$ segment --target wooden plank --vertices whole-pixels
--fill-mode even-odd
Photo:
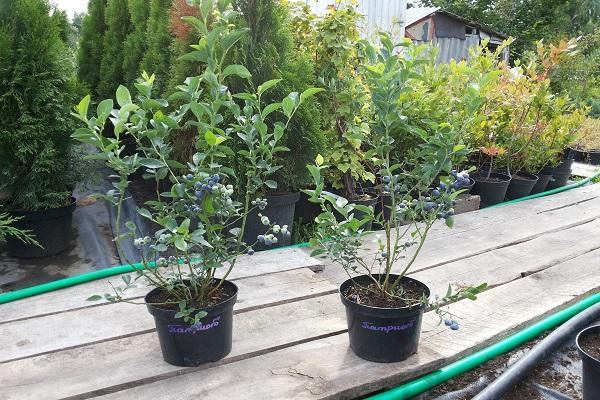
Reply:
[[[61,349],[138,334],[154,329],[154,321],[144,307],[128,303],[118,303],[94,307],[81,308],[66,313],[52,314],[41,317],[17,321],[0,325],[0,341],[3,345],[0,355],[0,363],[11,359],[27,357],[37,354],[51,352]],[[234,309],[238,312],[244,312],[264,306],[334,291],[338,289],[322,277],[307,269],[303,269],[237,280],[236,283],[240,289],[237,302]],[[48,332],[52,332],[52,336],[48,338]]]
[[[111,288],[108,282],[118,285],[123,285],[120,275],[105,280],[99,280],[13,302],[0,306],[0,324],[14,320],[64,311],[77,308],[86,307],[92,304],[86,300],[91,294],[104,293]],[[236,279],[261,275],[271,273],[310,267],[318,269],[322,261],[311,257],[300,249],[288,248],[256,253],[252,256],[241,256],[236,267],[230,275],[232,279]],[[133,298],[143,296],[148,292],[148,287],[141,283],[127,292],[127,298]]]
[[[46,398],[60,398],[93,391],[108,387],[118,387],[142,380],[147,380],[179,370],[160,361],[160,353],[154,332],[66,350],[4,364],[5,379],[0,378],[0,387],[8,387],[9,399],[36,398],[46,392]],[[600,220],[567,230],[542,237],[508,248],[499,249],[470,260],[464,260],[449,264],[444,267],[415,273],[415,277],[427,283],[434,293],[444,294],[448,282],[469,285],[484,282],[497,286],[520,278],[523,271],[531,272],[552,266],[600,247],[600,235],[593,235],[600,227]],[[280,321],[269,316],[272,307],[260,310],[258,314],[246,313],[236,316],[234,353],[229,358],[249,353],[247,340],[254,341],[251,330],[256,330],[265,341],[258,341],[252,351],[265,351],[277,345],[303,339],[304,332],[311,331],[314,338],[331,333],[331,322],[334,317],[345,329],[345,316],[337,294],[321,297],[321,301],[315,306],[313,300],[286,304],[284,308],[318,308],[324,316],[300,321],[295,314],[291,323],[285,318]],[[301,335],[294,337],[275,331],[268,333],[262,328],[264,320],[275,321],[268,325],[284,326]],[[102,321],[97,318],[89,324],[110,325],[110,320]],[[52,397],[47,393],[49,384],[54,388]],[[256,296],[264,296],[261,289],[255,292]],[[90,364],[89,359],[102,360]],[[23,382],[27,383],[27,390],[23,391]],[[83,379],[86,377],[100,377],[97,379]],[[105,371],[118,371],[106,375]],[[257,319],[250,320],[249,314]],[[289,342],[281,342],[282,337]],[[26,397],[25,392],[29,393],[31,397]]]
[[[572,168],[572,175],[582,177],[590,177],[597,173],[600,169],[600,166],[596,165],[587,164],[587,163],[574,162]]]
[[[443,362],[448,363],[497,340],[572,303],[582,297],[598,290],[600,283],[597,278],[600,273],[600,251],[594,251],[548,269],[483,293],[477,302],[462,301],[452,306],[453,311],[463,317],[461,330],[453,331],[437,324],[437,315],[426,313],[422,341],[419,354],[402,363],[386,364],[371,363],[358,358],[348,349],[346,335],[342,334],[298,345],[224,366],[220,366],[136,387],[100,397],[105,400],[159,398],[165,400],[204,399],[328,399],[353,398],[367,394],[375,390],[391,386],[436,368],[436,353],[441,353]]]
[[[167,364],[162,359],[156,333],[148,333],[142,335],[124,338],[114,341],[41,356],[33,360],[22,360],[3,366],[3,372],[0,377],[1,399],[57,399],[104,388],[139,379],[150,379],[156,376],[164,377],[194,369],[184,369]],[[346,328],[346,322],[340,301],[336,301],[337,295],[302,300],[302,308],[295,302],[236,315],[234,326],[234,339],[232,352],[220,364],[229,363],[256,353],[343,332]]]

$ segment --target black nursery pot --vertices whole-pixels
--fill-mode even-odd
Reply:
[[[509,185],[505,196],[507,200],[511,200],[521,198],[529,195],[535,185],[539,179],[537,175],[527,173],[523,172],[517,172],[512,178]]]
[[[541,193],[545,191],[550,180],[554,176],[551,174],[545,174],[539,173],[541,174],[537,174],[538,178],[537,182],[536,182],[531,191],[530,194],[534,194]]]
[[[580,345],[580,340],[589,335],[596,335],[600,341],[600,325],[597,325],[586,328],[579,333],[576,338],[576,345],[582,362],[583,400],[597,400],[600,393],[600,360],[596,359],[585,352]]]
[[[411,307],[395,308],[381,308],[358,304],[346,298],[344,294],[349,287],[355,283],[362,285],[366,285],[372,282],[369,277],[365,275],[346,280],[340,287],[340,294],[342,302],[346,309],[350,346],[356,355],[365,360],[384,363],[403,361],[417,352],[424,309],[424,304],[418,303]],[[401,283],[413,282],[422,287],[427,297],[431,294],[428,287],[419,281],[403,276]],[[398,275],[389,275],[393,279],[397,279]],[[378,275],[372,275],[377,279]]]
[[[256,242],[257,236],[266,233],[267,227],[262,224],[258,216],[259,212],[262,216],[267,216],[272,223],[282,226],[287,224],[289,232],[292,232],[295,212],[295,207],[300,197],[300,192],[278,195],[271,195],[267,196],[268,206],[263,210],[254,209],[248,216],[244,236],[244,242],[251,244]],[[268,246],[258,243],[254,246],[254,250],[263,250],[291,245],[291,236],[277,235],[278,243]]]
[[[511,180],[509,176],[501,173],[491,173],[490,178],[496,180],[486,180],[488,174],[482,174],[472,175],[472,177],[475,181],[475,185],[471,191],[472,194],[479,195],[481,198],[482,206],[487,206],[497,204],[503,202]]]
[[[230,281],[224,281],[223,288],[232,293],[230,297],[219,304],[203,309],[208,313],[199,324],[191,326],[179,318],[175,318],[176,310],[163,309],[156,305],[148,304],[148,299],[161,290],[157,287],[146,295],[145,299],[148,310],[154,318],[156,326],[163,358],[167,363],[178,366],[187,367],[197,366],[204,363],[217,361],[225,357],[232,349],[233,307],[237,299],[238,287]]]
[[[571,175],[571,170],[572,160],[563,160],[563,163],[556,167],[552,167],[548,166],[544,167],[542,171],[543,174],[551,174],[552,176],[545,190],[551,190],[557,188],[562,187],[566,185]]]
[[[594,150],[587,153],[586,154],[586,159],[590,164],[595,165],[600,165],[600,150]]]
[[[15,217],[20,217],[21,219],[14,223],[14,227],[22,230],[27,230],[31,232],[34,237],[43,248],[38,247],[34,245],[25,243],[13,237],[7,237],[7,250],[10,255],[17,258],[40,258],[49,257],[61,253],[69,248],[73,236],[72,229],[72,216],[76,206],[75,198],[71,198],[71,204],[63,207],[39,211],[11,211],[10,214]]]

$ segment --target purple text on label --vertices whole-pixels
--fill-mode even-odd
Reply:
[[[366,321],[363,322],[361,328],[374,331],[381,331],[387,333],[394,331],[401,331],[413,328],[417,318],[414,318],[409,321],[403,324],[396,325],[380,326],[374,325],[373,323]]]
[[[168,327],[168,333],[187,334],[193,334],[197,333],[201,331],[205,331],[218,326],[220,321],[220,316],[216,316],[210,323],[203,324],[201,321],[197,324],[191,326],[170,324]]]

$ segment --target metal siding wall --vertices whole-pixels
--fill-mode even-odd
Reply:
[[[365,16],[364,26],[362,30],[362,36],[368,39],[376,38],[379,30],[392,32],[395,39],[404,38],[404,22],[406,14],[406,8],[407,0],[359,0],[357,10]],[[312,12],[318,15],[322,15],[326,13],[328,5],[339,3],[341,0],[305,0],[306,4],[310,6]]]

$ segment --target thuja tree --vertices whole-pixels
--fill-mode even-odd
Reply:
[[[135,227],[130,220],[126,224],[130,232],[117,232],[116,242],[133,239],[135,245],[143,249],[143,262],[145,269],[138,269],[138,278],[146,278],[152,286],[162,289],[166,296],[164,302],[180,310],[176,317],[196,323],[207,314],[199,310],[207,305],[233,269],[240,254],[251,253],[255,242],[245,243],[242,238],[248,215],[252,210],[265,208],[265,200],[256,197],[263,187],[270,185],[270,176],[278,169],[274,155],[286,149],[279,144],[295,112],[315,91],[291,94],[278,103],[265,103],[262,96],[278,84],[277,80],[268,81],[257,87],[256,92],[231,93],[228,86],[232,76],[251,78],[245,66],[225,63],[227,53],[236,42],[248,32],[244,29],[236,29],[233,23],[236,13],[231,10],[227,0],[202,0],[199,18],[187,17],[199,32],[202,38],[187,57],[201,65],[201,74],[187,78],[173,97],[182,104],[171,111],[167,101],[154,95],[155,76],[146,74],[135,85],[137,92],[134,98],[126,87],[120,86],[115,93],[119,109],[113,109],[114,105],[110,98],[99,102],[94,117],[89,117],[90,96],[85,97],[76,108],[75,115],[86,125],[75,132],[74,137],[99,149],[95,157],[102,160],[118,175],[113,188],[103,198],[117,206],[117,219],[121,218],[120,210],[125,198],[129,175],[141,168],[158,183],[156,199],[148,202],[137,212],[160,227],[153,236],[135,238]],[[184,124],[196,130],[199,150],[186,166],[171,159],[170,135]],[[234,137],[241,138],[246,147],[237,154],[248,163],[243,190],[236,189],[230,162],[236,155],[230,146]],[[276,242],[276,236],[290,233],[263,216],[260,221],[268,228],[268,232],[255,240],[268,244]],[[123,154],[121,138],[125,132],[135,138],[139,155],[127,156]],[[103,136],[103,127],[109,116],[115,125],[115,138]],[[161,193],[158,189],[159,180],[167,177],[171,183],[171,190]],[[112,301],[127,301],[122,296],[122,287],[105,297]],[[285,122],[269,123],[268,118],[271,113],[283,113]],[[218,269],[225,269],[222,278],[215,279]],[[134,280],[125,279],[126,289]],[[176,168],[182,170],[184,174],[174,172]]]
[[[232,56],[233,61],[245,65],[253,76],[250,81],[238,79],[233,82],[233,87],[238,90],[251,90],[262,82],[273,79],[282,79],[281,83],[264,97],[266,101],[273,101],[292,91],[302,92],[316,83],[312,56],[296,52],[291,29],[291,17],[288,6],[276,0],[254,0],[248,1],[236,0],[233,6],[239,11],[242,19],[241,23],[249,29],[249,34],[240,41]],[[310,177],[305,167],[324,146],[324,138],[320,128],[321,115],[317,101],[307,101],[299,110],[282,140],[282,144],[291,150],[278,156],[283,167],[275,173],[274,179],[278,184],[277,190],[283,192],[300,189],[310,183]],[[273,121],[280,120],[281,116],[274,115],[270,117]],[[240,165],[237,169],[244,171],[244,165]]]
[[[74,70],[65,44],[60,37],[59,29],[50,15],[50,8],[47,0],[1,0],[0,5],[1,14],[0,25],[0,116],[0,191],[9,195],[2,202],[3,208],[14,209],[38,210],[63,206],[69,203],[71,193],[78,178],[78,168],[73,167],[74,157],[70,135],[73,125],[70,118],[68,105],[75,98]]]
[[[110,0],[107,4],[105,14],[105,19],[107,28],[103,40],[103,50],[100,68],[100,79],[98,92],[105,96],[115,92],[116,87],[123,81],[124,43],[131,28],[131,20],[129,14],[127,0]]]
[[[148,41],[148,48],[142,61],[141,68],[147,72],[155,74],[157,78],[156,90],[160,93],[164,91],[168,80],[171,61],[171,54],[170,50],[173,39],[169,29],[170,19],[170,12],[172,0],[151,0],[146,36]]]
[[[106,30],[106,25],[104,15],[105,14],[106,0],[90,0],[88,6],[88,11],[86,16],[84,17],[81,29],[81,36],[79,44],[78,59],[78,77],[82,82],[86,83],[90,90],[96,92],[100,81],[100,67],[102,59],[104,38],[104,34]]]
[[[146,37],[147,23],[149,12],[149,3],[145,0],[128,0],[128,8],[131,19],[132,28],[123,45],[124,58],[123,59],[123,83],[127,85],[132,85],[141,74],[140,65],[146,51],[147,45]]]

